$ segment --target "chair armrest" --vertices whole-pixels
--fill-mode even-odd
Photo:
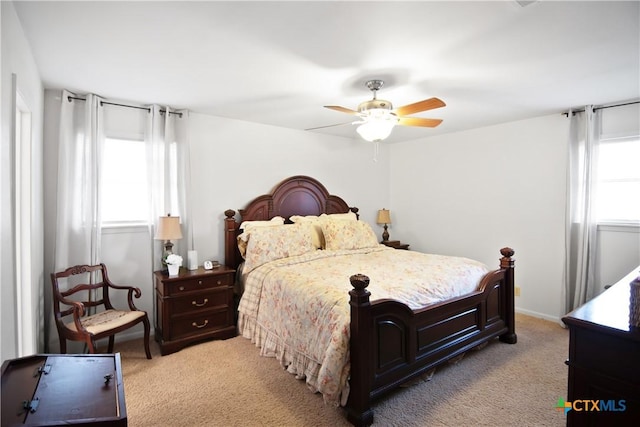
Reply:
[[[107,285],[111,288],[121,290],[128,290],[131,294],[131,292],[135,292],[135,296],[136,298],[140,298],[141,294],[141,290],[137,287],[122,285],[116,285],[108,281]]]
[[[85,311],[85,307],[83,303],[81,302],[67,299],[60,296],[59,298],[59,302],[68,306],[69,306],[73,307],[74,317],[80,317],[84,316]]]
[[[141,297],[141,290],[137,287],[128,286],[120,285],[116,285],[110,282],[107,282],[108,287],[119,290],[128,290],[128,295],[127,299],[130,310],[134,311],[138,310],[133,302],[133,295],[136,299]]]
[[[73,307],[73,321],[75,325],[78,332],[88,333],[88,332],[81,323],[80,319],[84,316],[85,312],[85,307],[82,302],[67,300],[61,297],[60,302]]]

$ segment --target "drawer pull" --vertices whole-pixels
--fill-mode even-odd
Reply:
[[[217,285],[221,285],[222,283],[221,279],[220,281],[219,279],[217,282]]]
[[[201,285],[202,285],[203,281],[202,283],[202,280],[198,280],[198,284]]]
[[[179,289],[181,291],[183,291],[185,289],[184,286],[180,286]]]
[[[197,307],[201,307],[206,305],[208,303],[208,299],[206,297],[203,301],[203,303],[198,303],[194,300],[193,302],[192,300],[192,305]]]
[[[200,325],[199,325],[195,322],[192,323],[192,327],[193,326],[197,328],[202,328],[206,326],[208,324],[208,320],[206,318],[204,322],[204,323]]]

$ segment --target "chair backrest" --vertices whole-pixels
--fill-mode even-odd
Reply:
[[[102,264],[92,266],[86,265],[79,265],[68,268],[61,272],[52,273],[51,277],[53,289],[54,315],[57,321],[64,317],[72,314],[74,309],[70,302],[81,302],[87,311],[94,307],[103,306],[107,309],[112,309],[113,307],[109,298],[109,286],[110,282],[108,278],[106,266]]]

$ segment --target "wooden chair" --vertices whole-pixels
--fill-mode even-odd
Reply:
[[[60,342],[60,352],[65,355],[67,340],[86,342],[90,353],[96,353],[96,340],[108,337],[108,353],[113,353],[114,335],[142,322],[144,326],[144,343],[147,360],[152,358],[149,347],[150,326],[147,313],[136,308],[133,302],[133,296],[140,299],[141,293],[139,288],[115,285],[109,280],[106,265],[102,264],[92,266],[86,265],[79,265],[68,268],[64,271],[51,274],[53,291],[54,314]],[[128,302],[129,310],[117,310],[112,306],[109,290],[128,291]],[[67,290],[61,290],[61,282],[65,283]],[[94,314],[88,314],[94,310]]]

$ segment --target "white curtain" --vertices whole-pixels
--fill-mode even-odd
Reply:
[[[597,227],[594,209],[597,195],[597,174],[600,127],[600,110],[594,111],[593,106],[587,105],[583,112],[569,112],[570,125],[567,186],[567,199],[565,241],[565,281],[564,288],[566,313],[578,307],[595,296],[595,263],[597,240]]]
[[[148,119],[146,136],[147,146],[149,194],[150,216],[149,221],[152,240],[152,264],[154,270],[162,269],[163,242],[153,240],[159,217],[169,214],[180,217],[183,239],[173,242],[173,252],[181,255],[184,261],[182,266],[186,266],[187,250],[193,248],[193,235],[190,214],[190,203],[187,190],[190,184],[189,164],[188,111],[176,111],[164,106],[153,105]]]
[[[54,271],[60,271],[77,264],[95,264],[100,262],[101,223],[100,216],[100,159],[104,140],[103,127],[103,108],[100,104],[100,98],[92,94],[78,96],[66,90],[62,92],[59,137],[56,226],[54,258]],[[84,98],[84,101],[72,98]]]

